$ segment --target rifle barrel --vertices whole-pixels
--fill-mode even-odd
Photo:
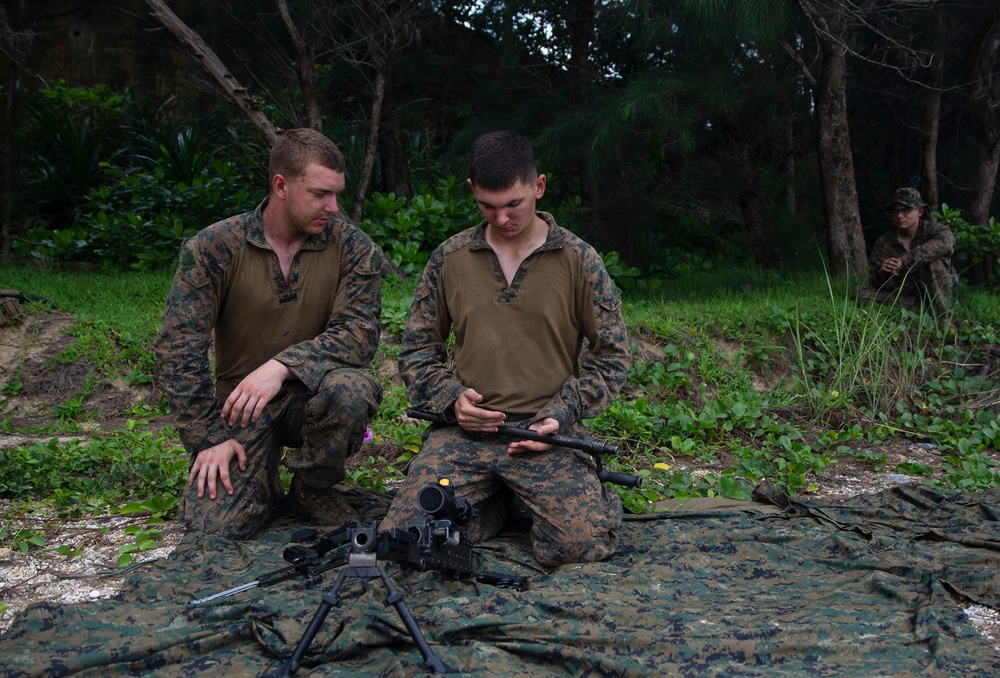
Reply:
[[[617,446],[604,443],[591,438],[576,438],[555,434],[540,434],[530,429],[506,425],[502,425],[498,427],[498,433],[521,439],[536,441],[558,446],[581,450],[593,454],[617,454],[618,450]]]
[[[188,605],[197,605],[215,600],[221,598],[226,597],[252,589],[260,585],[260,580],[255,580],[206,597],[190,601]]]

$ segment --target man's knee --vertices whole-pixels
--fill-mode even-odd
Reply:
[[[190,498],[185,497],[180,518],[182,522],[189,531],[199,531],[237,541],[249,539],[263,526],[270,514],[270,509],[266,507],[248,507],[238,508],[216,504],[214,500]]]
[[[953,300],[954,289],[957,283],[957,276],[948,262],[939,259],[931,262],[927,265],[925,274],[921,280],[922,286],[937,312],[942,313],[947,311]]]
[[[290,439],[296,443],[289,446],[297,449],[285,458],[285,465],[294,470],[305,470],[321,467],[331,468],[338,477],[333,483],[342,481],[345,460],[361,446],[368,422],[377,411],[381,398],[382,387],[369,375],[361,370],[347,368],[332,371],[325,377],[318,392],[309,399],[297,417],[290,417],[286,424]]]
[[[317,393],[309,402],[307,408],[314,417],[333,417],[344,422],[366,422],[377,413],[382,396],[382,386],[363,370],[344,368],[329,372],[323,380]]]
[[[600,488],[601,499],[595,501],[595,497],[579,502],[566,501],[560,505],[559,513],[535,517],[531,530],[532,547],[536,559],[543,565],[552,566],[576,562],[593,562],[607,559],[616,552],[619,540],[618,533],[624,513],[620,498],[614,493],[607,493],[606,489]]]

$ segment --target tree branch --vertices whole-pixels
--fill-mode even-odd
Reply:
[[[817,80],[810,70],[808,66],[804,61],[799,53],[786,41],[782,41],[782,46],[786,52],[796,64],[812,88],[817,85]]]
[[[287,0],[276,0],[280,16],[295,48],[297,71],[308,125],[318,131],[322,131],[322,120],[316,96],[316,90],[313,75],[314,58],[302,37],[292,18],[288,7]]]
[[[244,113],[253,125],[269,144],[273,145],[277,139],[277,132],[273,124],[260,109],[260,104],[250,96],[245,87],[240,85],[225,66],[221,60],[196,32],[189,28],[166,4],[163,0],[145,0],[153,14],[175,37],[188,46],[193,55],[197,58],[230,98]]]

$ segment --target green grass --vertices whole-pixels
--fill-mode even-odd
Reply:
[[[961,289],[952,332],[942,331],[928,319],[887,309],[859,308],[849,300],[851,281],[829,281],[822,272],[789,275],[746,269],[699,271],[658,287],[655,296],[625,298],[624,313],[638,351],[626,390],[603,415],[587,425],[622,450],[618,458],[605,460],[608,467],[645,476],[645,490],[618,489],[628,508],[643,512],[659,499],[693,496],[747,497],[754,484],[766,480],[796,492],[808,492],[825,467],[847,457],[883,469],[886,455],[871,449],[901,436],[937,443],[946,461],[941,487],[975,489],[997,485],[998,422],[995,411],[1000,386],[990,373],[977,372],[997,338],[1000,304],[992,291]],[[35,506],[66,511],[72,505],[94,511],[119,511],[161,501],[183,485],[185,461],[165,415],[153,408],[138,414],[128,430],[90,441],[21,447],[0,459],[0,496],[20,512]],[[150,349],[171,277],[166,273],[112,273],[11,267],[0,270],[3,285],[41,296],[75,316],[74,343],[59,359],[71,361],[84,354],[109,377],[148,379],[153,371]],[[403,416],[408,403],[399,380],[386,382],[382,410],[370,424],[378,441],[391,442],[406,450],[402,459],[372,458],[350,473],[352,482],[377,489],[394,476],[407,455],[418,454],[422,427]],[[383,320],[390,337],[401,338],[416,280],[385,282]],[[80,425],[69,416],[62,425],[49,425],[45,433],[80,435]],[[382,346],[377,362],[395,361],[395,344]],[[690,465],[714,463],[712,474],[692,474]],[[11,482],[26,468],[38,470],[28,483]],[[885,468],[886,472],[925,474],[926,468]],[[18,386],[8,382],[0,399],[16,393]],[[18,547],[33,543],[21,532]],[[168,467],[150,465],[161,456]],[[7,542],[19,532],[7,528]]]
[[[172,277],[172,272],[148,273],[53,269],[9,266],[0,268],[0,279],[4,288],[17,289],[27,295],[37,295],[49,301],[57,308],[71,312],[79,319],[109,328],[121,334],[127,334],[142,342],[151,341],[158,327],[163,305]]]
[[[150,349],[159,325],[164,300],[170,285],[171,273],[108,272],[84,270],[75,271],[22,267],[0,267],[0,278],[4,287],[19,290],[30,298],[41,297],[40,301],[27,304],[28,311],[52,308],[73,313],[74,322],[72,333],[76,340],[56,359],[64,363],[71,363],[84,357],[107,376],[121,376],[134,380],[150,380],[154,366]]]

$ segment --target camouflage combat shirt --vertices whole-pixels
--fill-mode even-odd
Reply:
[[[631,358],[620,298],[596,250],[578,237],[557,225],[549,213],[536,213],[549,225],[545,243],[523,261],[509,286],[497,258],[485,237],[486,222],[449,238],[432,253],[416,291],[398,359],[410,402],[415,408],[445,414],[465,388],[473,388],[484,397],[480,407],[539,419],[552,416],[563,429],[580,419],[596,417],[624,386]],[[450,365],[446,342],[454,331],[454,365]]]
[[[950,269],[950,258],[954,250],[955,239],[950,229],[930,220],[921,219],[908,251],[899,240],[894,229],[887,232],[878,238],[873,246],[869,260],[869,276],[871,285],[880,288],[894,276],[879,269],[887,258],[897,257],[901,259],[904,272],[924,265],[933,260],[939,259]],[[897,280],[903,276],[896,276]]]
[[[314,393],[328,372],[339,367],[367,367],[376,353],[381,329],[381,254],[367,235],[339,214],[332,215],[323,233],[312,235],[292,261],[286,282],[277,257],[264,238],[262,216],[267,199],[253,211],[208,226],[182,245],[178,268],[166,302],[161,325],[154,348],[161,375],[183,444],[192,455],[231,437],[220,418],[221,402],[217,396],[226,395],[249,373],[273,357],[284,364],[304,386]],[[215,374],[217,383],[213,383],[209,354],[215,332]]]

